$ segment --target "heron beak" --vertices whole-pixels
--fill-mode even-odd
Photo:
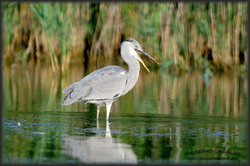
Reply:
[[[136,50],[141,52],[146,55],[153,60],[158,64],[159,64],[157,61],[146,52],[143,50],[136,49]],[[149,69],[148,69],[142,60],[139,56],[139,54],[137,58],[138,58],[138,59],[143,65],[149,73],[150,73]]]
[[[144,63],[142,59],[141,59],[139,55],[138,54],[137,58],[143,65],[149,73],[150,73],[149,69],[147,67]]]

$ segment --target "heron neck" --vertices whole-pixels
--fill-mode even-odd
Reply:
[[[135,85],[138,79],[140,70],[140,65],[138,61],[132,58],[131,59],[130,61],[129,59],[129,64],[126,60],[124,61],[128,64],[129,70],[127,76],[127,82],[125,88],[123,92],[123,96],[125,94],[132,89]]]

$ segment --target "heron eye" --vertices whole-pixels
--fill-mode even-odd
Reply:
[[[139,46],[135,45],[136,48]]]

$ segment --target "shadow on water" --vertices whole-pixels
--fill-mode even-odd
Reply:
[[[94,162],[109,160],[101,154],[105,152],[117,154],[116,161],[120,158],[119,162],[132,161],[138,163],[247,163],[247,157],[247,95],[247,79],[243,76],[214,74],[207,85],[204,81],[201,72],[195,71],[179,76],[172,76],[166,73],[153,71],[149,73],[142,68],[137,84],[131,91],[114,102],[111,109],[110,120],[110,125],[105,126],[105,108],[101,106],[99,130],[96,119],[96,105],[77,103],[67,106],[62,106],[61,101],[64,97],[62,90],[68,85],[79,80],[92,70],[86,71],[83,66],[72,66],[60,76],[54,75],[49,66],[27,64],[26,67],[15,65],[10,68],[3,68],[3,117],[2,121],[3,127],[3,158],[3,163],[71,163]],[[99,158],[92,158],[92,152],[100,153]],[[83,147],[89,148],[88,154]],[[121,152],[126,157],[121,159]],[[96,146],[100,147],[98,152]]]

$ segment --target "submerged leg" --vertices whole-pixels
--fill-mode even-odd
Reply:
[[[99,129],[99,120],[97,118],[97,129]]]
[[[109,120],[109,116],[111,107],[112,105],[112,101],[110,102],[106,102],[106,120]]]
[[[109,125],[109,121],[107,119],[106,124],[106,132],[105,137],[112,138]]]
[[[101,106],[97,105],[97,121],[99,118],[99,113],[100,107]]]

